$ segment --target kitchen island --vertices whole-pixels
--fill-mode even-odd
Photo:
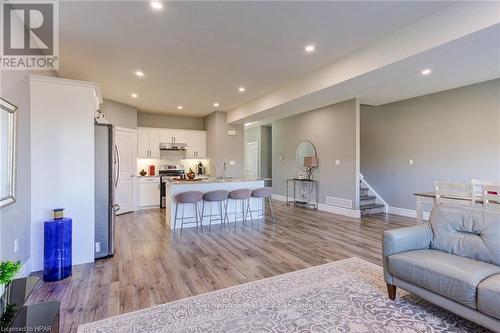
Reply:
[[[227,190],[228,192],[238,189],[256,189],[264,186],[264,180],[258,179],[239,179],[231,178],[219,179],[212,178],[192,181],[186,180],[171,180],[166,183],[166,222],[172,229],[174,228],[175,210],[176,203],[175,196],[180,193],[190,191],[199,191],[204,193],[215,190]],[[237,204],[238,214],[236,214],[236,202],[233,200],[228,200],[227,211],[230,224],[236,221],[242,221],[241,204]],[[184,204],[184,217],[195,217],[194,204]],[[262,199],[250,198],[250,206],[252,210],[259,210],[262,206]],[[177,227],[180,230],[180,219],[182,212],[182,205],[179,205]],[[205,215],[210,215],[210,202],[205,202]],[[218,214],[218,207],[217,203],[213,203],[212,210],[212,214]],[[209,217],[203,218],[203,226],[208,226],[209,221]],[[203,201],[198,204],[199,214],[201,215]],[[213,220],[212,225],[219,224],[222,222]],[[258,218],[257,213],[252,213],[254,219]],[[250,214],[246,217],[250,220]],[[195,223],[188,225],[195,226]],[[184,228],[188,227],[185,224]],[[188,219],[194,221],[195,219]]]

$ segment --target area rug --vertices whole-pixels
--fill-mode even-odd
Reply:
[[[162,332],[383,332],[406,333],[429,332],[489,332],[480,327],[406,292],[398,292],[398,301],[392,301],[387,298],[382,268],[358,258],[343,260],[196,296],[83,325],[78,328],[78,333],[135,332],[139,333]]]

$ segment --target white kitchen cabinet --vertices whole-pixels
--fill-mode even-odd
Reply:
[[[186,131],[186,141],[187,145],[186,158],[191,159],[206,159],[206,131]]]
[[[139,198],[140,196],[139,204],[141,207],[154,206],[160,206],[160,177],[145,177],[140,179],[139,184],[140,191]]]
[[[186,143],[186,130],[170,129],[161,129],[160,128],[159,133],[160,138],[159,139],[161,143]]]
[[[137,153],[139,158],[151,158],[158,159],[160,155],[159,145],[160,141],[160,130],[155,128],[149,128],[139,127],[137,133],[138,142],[138,146]]]

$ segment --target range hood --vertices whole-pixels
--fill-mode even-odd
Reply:
[[[165,151],[185,151],[187,148],[187,144],[185,143],[160,143],[160,150]]]

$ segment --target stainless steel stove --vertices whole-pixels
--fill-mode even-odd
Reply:
[[[182,165],[163,165],[159,167],[160,183],[160,208],[166,208],[166,182],[170,179],[176,178],[181,176],[185,173],[184,169]]]

